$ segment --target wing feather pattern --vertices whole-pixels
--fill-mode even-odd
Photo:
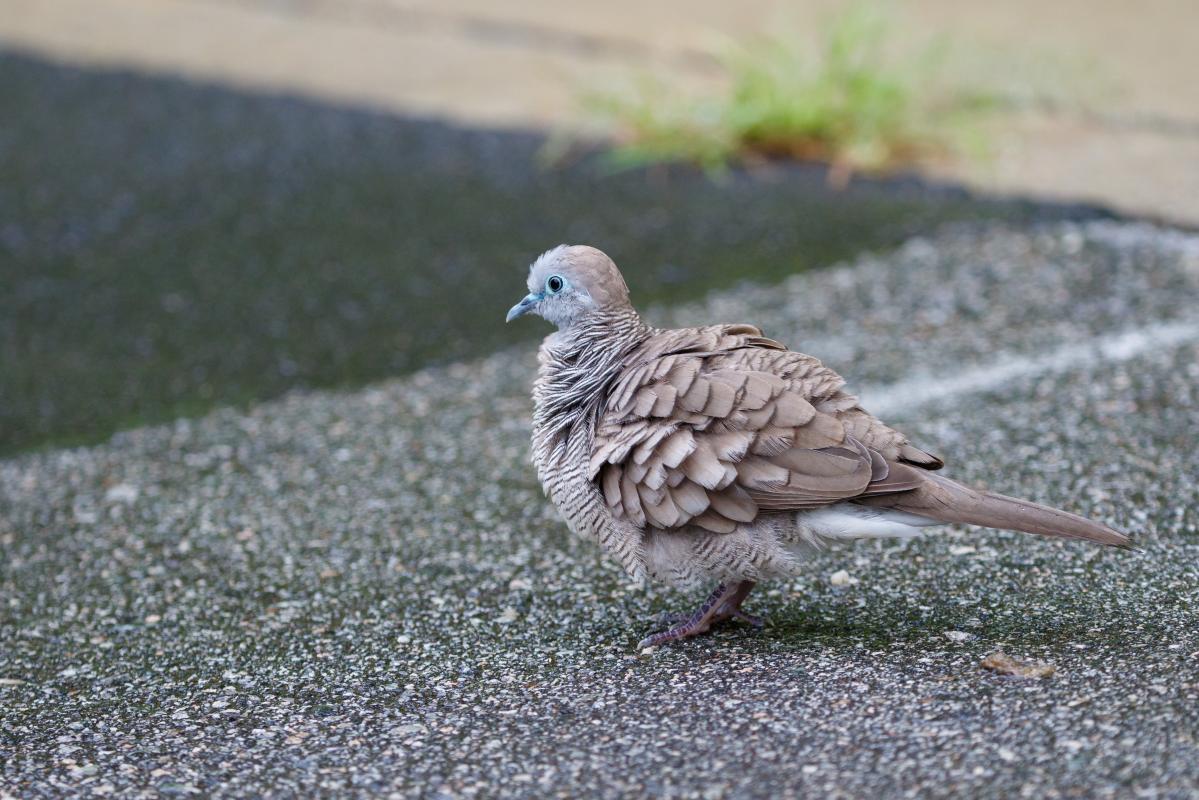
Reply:
[[[607,408],[597,425],[590,470],[612,512],[637,524],[669,529],[691,524],[715,532],[730,532],[762,513],[809,509],[849,499],[909,491],[921,485],[921,474],[942,464],[939,459],[912,446],[906,438],[862,410],[854,397],[844,392],[844,381],[814,358],[785,349],[750,325],[735,325],[661,332],[635,354],[611,394]]]

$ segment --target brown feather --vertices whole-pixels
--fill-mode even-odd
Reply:
[[[708,489],[715,489],[721,482],[725,475],[723,467],[708,443],[702,440],[697,440],[697,447],[687,459],[682,463],[681,468],[688,478],[698,484]]]
[[[622,474],[621,478],[620,493],[624,513],[634,524],[643,527],[646,523],[646,519],[642,509],[636,485],[627,474]]]
[[[691,522],[697,526],[715,533],[732,533],[738,528],[735,522],[710,509],[710,510],[692,519]]]
[[[760,430],[766,427],[769,423],[774,413],[774,405],[767,403],[763,407],[753,411],[747,412],[744,416],[744,428],[751,430]]]
[[[790,473],[786,468],[763,459],[750,457],[736,464],[738,484],[746,488],[755,488],[786,485]]]
[[[641,365],[632,369],[624,376],[615,393],[609,403],[609,407],[621,415],[626,414],[634,396],[644,384],[645,377],[650,371],[649,365]]]
[[[740,406],[742,410],[747,412],[762,409],[777,394],[783,389],[783,381],[775,376],[759,372],[752,372],[747,374],[747,378]]]
[[[816,411],[813,406],[801,397],[788,391],[775,399],[775,410],[770,423],[773,427],[794,428],[805,425],[816,416]]]
[[[647,519],[651,520],[659,528],[671,528],[678,525],[683,516],[669,492],[661,492],[656,502],[652,502],[646,496],[642,494],[643,506]]]
[[[707,402],[711,388],[711,383],[705,379],[697,376],[686,393],[678,401],[678,405],[684,410],[697,413],[702,412]]]
[[[733,485],[722,491],[709,494],[709,501],[713,510],[725,517],[737,522],[751,522],[756,516],[758,510],[756,504],[745,490],[738,486]]]
[[[700,361],[693,359],[676,359],[667,380],[675,387],[678,396],[684,396],[690,388],[699,370]]]
[[[702,410],[705,415],[714,418],[723,418],[731,412],[735,401],[736,392],[729,384],[719,381],[707,381],[710,389],[707,401]]]
[[[659,424],[656,428],[648,429],[636,448],[631,451],[631,459],[637,463],[645,463],[656,453],[659,442],[671,435],[675,429],[672,425],[663,425]]]
[[[795,443],[795,429],[788,429],[770,428],[757,436],[751,449],[754,454],[767,457],[773,457],[785,452],[793,447]]]
[[[667,477],[667,471],[659,455],[646,462],[647,471],[644,478],[642,479],[645,485],[652,489],[660,489],[666,483]]]
[[[678,486],[672,489],[672,497],[677,506],[690,517],[694,517],[704,513],[710,506],[707,490],[697,484],[688,480],[683,480]]]
[[[890,468],[888,463],[878,451],[874,450],[868,450],[871,461],[871,484],[885,480],[890,472]]]
[[[651,507],[660,504],[667,490],[665,489],[654,489],[643,483],[638,483],[637,488],[642,508],[649,514]]]
[[[717,490],[722,490],[731,485],[736,481],[737,475],[736,469],[733,464],[726,462],[721,462],[724,472],[723,476],[715,488]]]
[[[740,398],[748,381],[750,373],[745,371],[734,369],[721,369],[713,371],[708,375],[709,379],[727,384],[734,390],[734,395],[738,398],[737,402],[740,403]]]
[[[970,524],[1063,538],[1076,538],[1119,547],[1130,547],[1128,536],[1105,525],[1068,512],[1028,501],[971,488],[936,474],[924,472],[922,486],[908,492],[865,498],[859,502],[868,505],[895,509],[943,522]]]
[[[835,478],[853,474],[859,470],[863,472],[868,482],[870,475],[869,462],[863,465],[862,460],[850,452],[843,449],[816,450],[793,448],[771,459],[775,463],[786,468],[792,473],[816,478],[831,477]]]
[[[863,496],[883,494],[889,494],[906,491],[920,487],[924,480],[920,470],[904,464],[889,462],[887,474],[882,478],[872,477],[871,481],[863,492]],[[871,451],[872,457],[877,455],[877,451]]]
[[[742,459],[754,437],[751,432],[730,432],[710,435],[706,437],[706,441],[721,461],[730,462],[735,462]]]
[[[605,500],[609,507],[616,509],[620,509],[622,505],[620,487],[621,472],[620,468],[609,465],[603,470],[602,483]]]
[[[646,386],[637,393],[636,398],[631,413],[636,416],[641,417],[645,417],[649,415],[658,399],[658,386]]]
[[[795,430],[794,448],[817,449],[841,444],[845,438],[845,429],[835,417],[822,413],[817,413],[809,422]]]
[[[931,470],[940,470],[944,465],[943,460],[936,456],[919,449],[909,444],[905,444],[899,448],[899,459],[904,462],[916,465]]]
[[[648,414],[653,417],[665,417],[669,416],[673,409],[677,398],[677,389],[672,385],[668,383],[662,383],[657,385],[657,399]]]

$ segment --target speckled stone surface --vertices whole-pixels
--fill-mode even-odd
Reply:
[[[541,495],[527,458],[531,346],[353,392],[297,394],[252,409],[122,433],[98,447],[31,454],[0,462],[0,797],[117,796],[732,797],[822,796],[1194,797],[1199,787],[1199,545],[1199,239],[1134,224],[1100,223],[1031,230],[957,228],[856,264],[769,287],[727,290],[698,305],[650,311],[653,322],[755,321],[776,337],[825,359],[895,412],[888,418],[946,457],[952,476],[1084,512],[1135,532],[1140,551],[1127,553],[992,531],[950,529],[920,542],[868,543],[820,553],[794,581],[762,586],[746,606],[771,620],[761,632],[728,623],[706,638],[642,653],[633,647],[659,614],[697,600],[633,585],[588,542],[571,537]],[[1022,680],[983,670],[979,662],[997,650],[1054,666],[1052,677]],[[966,372],[984,379],[956,384],[952,396],[909,402],[887,391]],[[995,364],[1007,365],[1000,382],[984,380]]]

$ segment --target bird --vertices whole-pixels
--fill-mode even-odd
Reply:
[[[684,591],[715,584],[715,588],[699,608],[639,642],[639,648],[655,647],[706,633],[717,623],[736,618],[760,628],[762,620],[741,609],[757,582],[796,575],[813,549],[864,538],[911,538],[932,526],[961,523],[1130,548],[1130,537],[1112,527],[1066,511],[964,485],[942,475],[943,459],[921,448],[861,407],[841,376],[814,357],[787,348],[750,324],[723,324],[664,330],[646,324],[631,303],[628,286],[613,260],[593,246],[560,244],[537,257],[528,269],[527,294],[507,312],[506,322],[532,313],[557,326],[538,348],[538,374],[533,384],[532,460],[544,491],[574,532],[591,537],[635,579],[664,582]]]

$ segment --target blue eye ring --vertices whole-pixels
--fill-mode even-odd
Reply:
[[[559,293],[565,288],[567,284],[565,279],[558,275],[551,275],[546,281],[546,292],[551,295]]]

